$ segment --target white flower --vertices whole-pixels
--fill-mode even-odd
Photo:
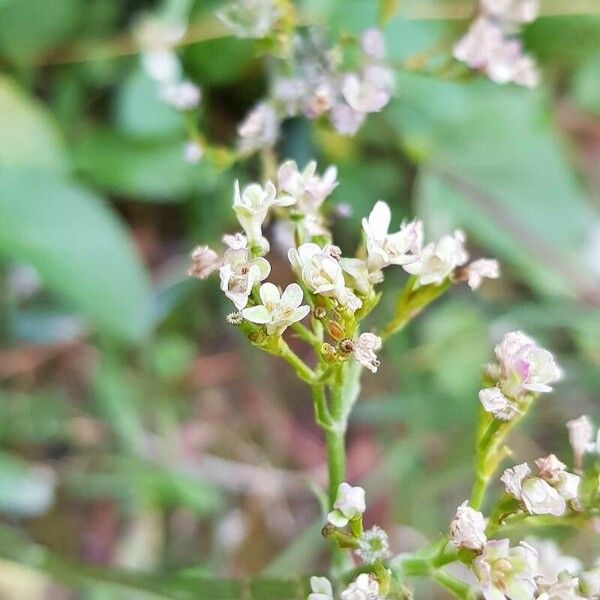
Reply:
[[[270,32],[272,25],[276,22],[279,17],[279,9],[277,3],[272,0],[235,0],[216,13],[218,17],[236,36],[243,38],[263,38]]]
[[[533,600],[536,588],[534,577],[536,573],[537,557],[537,552],[525,542],[521,542],[518,546],[511,548],[508,538],[500,540],[490,540],[486,542],[482,554],[474,559],[472,567],[480,582],[482,592],[485,600],[502,600],[506,598],[512,600]]]
[[[288,285],[282,295],[279,290],[273,283],[266,283],[261,285],[259,292],[262,304],[241,310],[243,317],[249,321],[259,324],[265,324],[268,335],[281,335],[288,326],[306,317],[310,311],[310,307],[306,305],[301,306],[303,299],[303,292],[301,287],[295,283]]]
[[[390,557],[388,536],[386,532],[378,526],[374,526],[362,534],[358,541],[358,547],[354,553],[366,563],[373,563],[377,560],[384,560]]]
[[[563,499],[567,500],[575,500],[578,496],[581,479],[578,475],[565,471],[563,471],[557,476],[556,481],[551,482]]]
[[[272,206],[288,206],[296,202],[291,196],[281,196],[277,197],[275,187],[271,182],[267,182],[263,188],[258,184],[250,184],[241,193],[239,183],[236,179],[235,187],[233,208],[240,224],[245,232],[249,243],[261,244],[262,240],[262,224],[266,218],[269,210]]]
[[[511,22],[515,24],[533,22],[536,18],[539,11],[539,0],[480,0],[483,9],[489,14],[503,21]]]
[[[314,243],[305,243],[296,249],[292,247],[288,252],[288,257],[295,271],[301,276],[303,281],[313,293],[333,297],[342,305],[347,306],[354,311],[361,306],[360,300],[346,287],[343,272],[338,260],[332,257],[327,248],[322,248]]]
[[[498,420],[508,421],[513,419],[519,412],[519,410],[515,403],[507,398],[497,386],[492,388],[486,388],[479,391],[479,399],[484,409],[488,412],[493,414]]]
[[[419,276],[419,285],[426,285],[430,284],[439,285],[453,272],[456,267],[464,265],[468,259],[468,254],[464,247],[465,237],[462,231],[456,230],[453,234],[444,236],[437,243],[431,243],[424,247],[417,261],[402,266],[408,273]]]
[[[354,135],[359,129],[366,117],[366,113],[360,112],[355,110],[345,102],[338,102],[332,107],[330,115],[331,122],[334,128],[342,135]]]
[[[580,574],[580,579],[581,589],[586,598],[596,598],[600,597],[600,566],[591,569]]]
[[[474,290],[479,288],[484,278],[496,279],[500,277],[500,271],[498,261],[493,259],[479,259],[469,264],[466,268],[467,282],[470,288]]]
[[[205,279],[212,273],[218,270],[222,264],[222,259],[216,252],[206,245],[195,247],[191,254],[192,265],[188,273],[191,277],[196,277],[200,279]]]
[[[579,578],[570,576],[567,572],[561,574],[559,578],[556,582],[548,584],[542,581],[538,581],[538,592],[542,592],[536,597],[540,600],[583,600],[583,598],[579,593]]]
[[[530,475],[531,471],[527,463],[522,463],[506,469],[500,479],[505,485],[506,491],[517,499],[520,499],[521,493],[521,489],[524,479]]]
[[[543,478],[551,482],[557,481],[560,476],[565,472],[566,465],[559,460],[553,453],[545,457],[537,459],[534,462],[538,470],[538,474]]]
[[[269,275],[271,267],[268,261],[261,257],[251,258],[249,248],[236,250],[230,249],[225,252],[223,260],[224,265],[220,268],[221,288],[224,293],[235,305],[238,310],[242,309],[246,306],[254,285],[265,279]]]
[[[265,102],[261,102],[252,109],[238,127],[238,133],[240,137],[238,144],[239,148],[242,153],[250,153],[265,148],[272,147],[276,142],[279,135],[279,119],[275,110],[271,105]]]
[[[201,91],[199,87],[190,81],[183,81],[176,83],[171,83],[161,88],[160,97],[168,104],[177,110],[184,111],[192,110],[199,105],[201,98]]]
[[[368,28],[361,35],[360,41],[362,50],[367,57],[374,60],[382,60],[385,56],[385,41],[381,30],[374,28]]]
[[[562,516],[566,510],[566,504],[565,500],[558,491],[543,479],[536,477],[531,477],[524,480],[522,484],[521,495],[521,500],[530,514],[550,514],[554,516]]]
[[[364,69],[362,74],[353,73],[349,73],[344,76],[341,86],[341,92],[343,97],[351,108],[357,112],[362,113],[368,113],[379,112],[389,103],[393,87],[393,73],[387,67],[372,65]]]
[[[333,166],[328,167],[322,176],[316,174],[317,161],[310,161],[300,173],[295,161],[287,161],[278,168],[278,188],[282,191],[296,199],[298,208],[304,213],[311,214],[317,212],[326,198],[331,194],[338,184],[337,177],[337,168]]]
[[[248,242],[247,237],[243,234],[239,232],[233,234],[226,234],[222,237],[222,241],[231,249],[236,250],[244,249],[248,246]]]
[[[142,66],[149,77],[158,82],[164,84],[177,80],[181,74],[181,65],[177,56],[172,50],[158,50],[156,51],[146,52],[141,55]]]
[[[512,398],[516,398],[528,392],[548,392],[553,389],[549,384],[556,382],[561,378],[562,372],[556,364],[551,353],[541,348],[530,338],[521,332],[508,332],[494,350],[500,365],[500,386],[504,394]]]
[[[566,570],[571,573],[578,573],[582,568],[582,564],[580,560],[574,557],[563,555],[558,546],[554,541],[549,539],[543,540],[535,538],[527,538],[526,540],[538,553],[538,563],[537,574],[548,582],[553,582],[557,580],[559,573]]]
[[[333,600],[333,591],[331,583],[326,577],[318,577],[314,576],[310,578],[311,593],[308,595],[307,600]]]
[[[372,289],[373,285],[383,282],[383,275],[381,271],[375,271],[370,273],[368,269],[367,264],[364,260],[356,258],[342,258],[338,261],[342,269],[351,279],[351,286],[362,294],[368,295]]]
[[[402,265],[416,261],[421,248],[422,238],[422,225],[420,221],[416,221],[402,225],[400,230],[395,233],[388,233],[391,220],[391,212],[388,204],[382,201],[377,201],[368,218],[362,219],[362,225],[367,237],[367,246],[368,258],[367,265],[370,272],[377,271],[391,264]]]
[[[481,550],[488,539],[485,534],[485,520],[482,513],[468,506],[466,501],[457,508],[456,514],[450,525],[451,542],[454,546],[476,550]]]
[[[344,482],[339,485],[336,500],[334,504],[334,509],[328,515],[328,522],[337,527],[345,527],[349,521],[361,517],[366,510],[365,493],[364,489],[360,487],[351,487],[348,483]]]
[[[573,452],[576,468],[581,470],[583,458],[594,438],[594,428],[590,419],[587,415],[583,415],[577,419],[571,420],[566,424],[568,430],[569,440]]]
[[[379,583],[367,573],[363,573],[358,576],[356,580],[348,586],[345,590],[341,592],[340,599],[343,600],[379,600]]]
[[[374,373],[376,372],[381,362],[377,358],[376,352],[382,348],[382,341],[380,337],[372,333],[365,332],[361,334],[353,343],[353,355],[356,361]]]
[[[184,145],[183,154],[184,160],[189,164],[197,164],[201,159],[204,153],[202,146],[196,141],[189,141]]]

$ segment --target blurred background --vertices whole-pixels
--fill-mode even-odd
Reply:
[[[286,578],[325,570],[328,546],[319,533],[322,521],[313,486],[326,483],[324,438],[313,423],[310,396],[288,367],[250,347],[224,319],[231,309],[214,279],[203,282],[186,278],[190,250],[198,243],[218,244],[223,233],[236,230],[231,205],[234,178],[249,182],[260,172],[254,159],[221,170],[206,160],[192,166],[181,159],[186,136],[186,118],[160,101],[140,62],[130,26],[141,12],[164,10],[173,2],[115,0],[0,0],[0,599],[250,598],[212,578],[251,577]],[[458,225],[466,231],[473,255],[499,257],[504,276],[473,295],[464,285],[455,288],[387,346],[378,375],[364,375],[362,398],[353,416],[348,443],[350,480],[367,487],[368,519],[388,529],[395,552],[410,550],[447,530],[449,520],[470,489],[473,434],[481,367],[490,359],[493,345],[507,329],[521,328],[555,352],[567,375],[554,393],[543,398],[512,443],[518,463],[552,451],[570,462],[564,421],[586,413],[599,422],[600,357],[600,7],[595,0],[541,0],[542,16],[523,31],[526,47],[539,61],[544,83],[535,92],[490,83],[478,77],[455,79],[427,68],[429,52],[447,51],[464,30],[475,4],[464,0],[404,0],[386,30],[389,58],[397,68],[396,98],[382,113],[370,116],[357,137],[341,137],[328,126],[298,118],[285,121],[279,157],[338,165],[340,185],[329,202],[349,204],[353,214],[334,223],[338,244],[352,253],[360,237],[360,220],[378,198],[391,203],[397,220],[419,215],[433,238]],[[197,0],[185,4],[189,28],[178,49],[186,75],[204,90],[198,127],[214,143],[233,145],[237,124],[266,91],[268,66],[257,41],[229,38],[213,15],[219,1]],[[297,3],[306,22],[325,25],[331,41],[377,24],[377,0],[309,0]],[[599,537],[584,532],[542,531],[536,534],[559,537],[569,553],[588,560],[600,552]],[[394,292],[404,283],[400,270],[387,277],[381,320],[390,314]],[[291,279],[285,258],[273,251],[274,280]],[[440,592],[418,587],[417,597],[444,597]],[[288,598],[288,590],[253,596]]]

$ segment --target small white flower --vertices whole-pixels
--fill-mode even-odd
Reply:
[[[594,438],[594,428],[590,419],[587,415],[583,415],[577,419],[571,420],[566,424],[568,430],[569,440],[573,452],[576,468],[581,470],[583,458]]]
[[[265,279],[269,275],[271,268],[269,262],[265,259],[261,257],[251,258],[249,248],[236,250],[230,249],[225,252],[223,260],[223,265],[220,269],[221,289],[225,294],[235,305],[238,310],[242,310],[246,306],[254,285]]]
[[[582,594],[587,598],[596,598],[600,597],[600,566],[596,567],[584,572],[579,575]]]
[[[451,543],[460,548],[466,548],[478,551],[482,549],[487,540],[485,533],[486,523],[482,513],[468,506],[466,501],[458,507],[456,514],[450,526]]]
[[[560,574],[559,579],[553,583],[548,583],[538,580],[538,600],[585,600],[579,593],[579,579],[565,572]]]
[[[382,341],[380,337],[372,333],[365,332],[361,334],[353,343],[354,348],[353,355],[356,361],[374,373],[376,372],[381,362],[377,358],[376,352],[380,350],[382,346]]]
[[[366,68],[361,74],[353,73],[349,73],[344,76],[341,86],[341,92],[343,97],[351,108],[357,112],[362,113],[368,113],[379,112],[389,103],[393,87],[393,73],[385,67],[383,67],[373,65]]]
[[[538,470],[539,476],[550,482],[557,481],[560,476],[565,472],[566,465],[559,460],[553,453],[545,457],[537,459],[534,462]]]
[[[364,295],[368,295],[372,289],[373,285],[383,281],[383,275],[381,271],[377,271],[370,273],[368,269],[367,264],[364,260],[356,258],[341,258],[339,262],[342,269],[351,279],[351,287]]]
[[[535,597],[536,585],[534,579],[537,563],[537,552],[525,542],[521,542],[518,546],[511,548],[508,539],[486,541],[482,554],[474,559],[472,567],[480,582],[481,589],[485,600],[531,600]]]
[[[330,117],[332,125],[340,134],[352,136],[359,130],[366,117],[366,113],[359,112],[355,110],[345,102],[337,102],[331,109]]]
[[[500,479],[505,485],[506,491],[514,497],[520,500],[522,484],[525,478],[531,474],[531,470],[526,462],[506,469]]]
[[[287,196],[283,196],[277,197],[275,187],[271,182],[267,182],[263,188],[258,184],[251,184],[245,188],[241,193],[239,183],[236,179],[235,186],[233,208],[240,224],[245,232],[249,243],[258,244],[262,243],[262,225],[268,213],[269,209],[273,206],[289,206],[295,202],[294,198]]]
[[[578,498],[581,479],[578,475],[565,471],[559,473],[555,480],[552,484],[564,500],[574,500]]]
[[[391,264],[404,265],[418,260],[418,255],[421,249],[422,237],[422,225],[420,221],[416,221],[402,225],[399,231],[395,233],[388,233],[391,220],[391,212],[388,204],[382,201],[377,201],[368,218],[362,219],[362,225],[367,237],[367,246],[368,258],[367,265],[370,272],[375,272]]]
[[[340,599],[343,600],[380,600],[379,593],[379,582],[366,573],[363,573],[358,576],[356,580],[348,586],[345,590],[341,592]]]
[[[244,249],[248,247],[248,242],[247,237],[243,234],[239,232],[233,234],[226,234],[222,237],[222,241],[231,249],[236,250]]]
[[[261,285],[259,292],[262,304],[241,310],[243,317],[249,321],[259,324],[265,324],[268,335],[281,335],[288,326],[306,317],[310,311],[310,307],[306,305],[301,306],[303,299],[303,292],[301,287],[295,283],[288,285],[282,295],[279,290],[273,283],[266,283]]]
[[[141,56],[142,67],[150,78],[162,84],[167,84],[177,80],[181,74],[181,65],[177,56],[172,50],[157,50],[156,51],[144,52]]]
[[[330,581],[325,577],[320,577],[312,576],[310,580],[311,593],[308,595],[307,600],[333,600],[333,589]]]
[[[503,21],[509,22],[517,24],[532,22],[537,18],[539,11],[539,0],[480,0],[483,10],[489,14]]]
[[[374,526],[362,534],[358,541],[358,547],[354,553],[366,563],[373,563],[377,560],[385,560],[390,557],[388,534],[378,526]]]
[[[467,282],[470,288],[474,290],[479,288],[484,278],[495,279],[500,278],[500,271],[498,261],[493,259],[479,259],[469,264],[466,268]]]
[[[507,398],[498,387],[480,389],[479,396],[480,402],[486,411],[493,414],[498,420],[509,421],[511,420],[520,412],[516,404]]]
[[[530,514],[550,514],[554,516],[562,516],[566,510],[566,504],[565,500],[558,491],[543,479],[536,477],[531,477],[524,480],[522,484],[521,495],[521,500]]]
[[[417,261],[402,266],[408,273],[419,276],[419,285],[439,285],[454,271],[456,267],[464,265],[468,259],[468,254],[464,247],[465,237],[462,231],[456,230],[453,234],[444,236],[436,243],[430,243],[422,250]]]
[[[571,573],[578,573],[582,568],[582,564],[580,560],[574,557],[563,555],[558,546],[554,541],[549,539],[543,540],[535,538],[527,538],[526,541],[538,552],[538,563],[537,574],[548,582],[555,582],[558,578],[559,573],[566,570]]]
[[[190,81],[182,81],[177,83],[171,83],[163,87],[160,92],[160,97],[168,104],[177,110],[182,111],[188,111],[194,109],[199,105],[201,98],[201,91],[199,87]]]
[[[512,398],[517,398],[528,392],[547,392],[552,391],[551,384],[559,380],[562,376],[562,372],[555,362],[551,353],[541,348],[530,338],[521,332],[508,332],[494,350],[500,366],[500,387],[504,394]]]
[[[232,33],[241,38],[262,38],[268,35],[273,24],[278,20],[280,13],[277,3],[272,0],[236,0],[226,5],[224,8],[217,12],[217,16]]]
[[[307,118],[311,119],[315,119],[330,111],[334,103],[336,95],[336,91],[332,82],[328,77],[321,79],[313,88],[308,96],[304,106],[304,113]]]
[[[362,516],[366,509],[365,496],[365,492],[363,488],[359,487],[351,487],[348,483],[344,482],[339,485],[336,500],[334,504],[334,509],[328,515],[328,522],[335,526],[340,528],[346,526],[350,520],[356,519]]]
[[[201,159],[204,153],[202,146],[196,141],[189,141],[184,145],[183,154],[184,160],[189,164],[197,164]]]
[[[382,60],[385,56],[385,41],[381,30],[376,28],[368,28],[361,35],[360,41],[362,50],[369,59],[378,60],[376,61]]]
[[[279,119],[275,110],[271,105],[265,102],[261,102],[251,109],[242,122],[238,127],[238,133],[240,137],[238,144],[239,148],[242,153],[251,153],[260,149],[272,147],[276,142],[279,135]]]
[[[212,273],[220,269],[222,263],[222,259],[216,252],[206,245],[195,247],[191,254],[192,265],[188,273],[191,276],[201,279],[205,279]]]

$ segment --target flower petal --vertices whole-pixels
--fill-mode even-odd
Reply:
[[[265,324],[271,322],[271,316],[269,312],[264,305],[259,305],[248,308],[244,308],[242,311],[242,314],[245,319],[251,322],[258,324]]]
[[[261,285],[259,293],[261,300],[264,305],[273,304],[278,304],[281,298],[279,290],[273,283],[268,282]]]

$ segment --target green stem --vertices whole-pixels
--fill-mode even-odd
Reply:
[[[312,346],[318,351],[322,343],[322,339],[321,339],[315,334],[302,324],[298,323],[294,323],[291,328],[298,336],[298,337],[304,341],[308,344]]]
[[[470,597],[471,591],[470,587],[468,585],[457,579],[448,573],[442,570],[434,570],[430,572],[430,577],[440,585],[453,594],[456,598],[466,599]]]
[[[329,481],[328,492],[331,510],[336,498],[339,485],[345,480],[346,461],[345,456],[345,430],[335,429],[326,430],[327,459],[328,463]]]
[[[277,349],[277,354],[291,365],[296,372],[299,378],[308,383],[312,384],[316,377],[314,371],[304,363],[304,361],[294,353],[283,339],[280,338],[280,342]]]

